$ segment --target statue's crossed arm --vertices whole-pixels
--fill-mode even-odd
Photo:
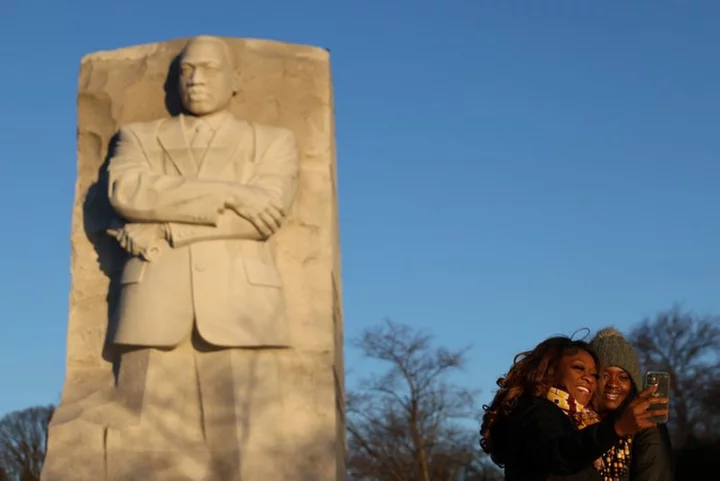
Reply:
[[[130,128],[120,130],[116,152],[109,164],[108,198],[116,211],[128,224],[111,226],[108,231],[129,253],[150,259],[153,245],[166,240],[175,247],[198,241],[236,238],[262,241],[274,234],[281,226],[295,193],[298,167],[298,152],[294,136],[288,131],[272,140],[263,154],[253,178],[246,185],[236,182],[174,176],[154,172],[137,139]]]

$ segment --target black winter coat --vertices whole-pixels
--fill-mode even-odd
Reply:
[[[620,440],[614,429],[614,417],[610,416],[598,423],[580,430],[576,429],[567,415],[552,402],[544,398],[526,395],[521,397],[510,415],[499,420],[491,430],[493,459],[505,466],[505,481],[601,481],[601,476],[593,466],[593,462]]]
[[[637,433],[633,439],[631,454],[631,463],[630,472],[620,481],[673,481],[672,451],[669,439],[669,434],[665,425]]]

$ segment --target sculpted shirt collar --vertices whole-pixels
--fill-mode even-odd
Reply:
[[[197,117],[192,115],[182,114],[181,119],[183,125],[186,132],[194,132],[201,123],[210,127],[213,132],[216,132],[231,115],[226,111],[221,112],[218,112],[201,117]]]

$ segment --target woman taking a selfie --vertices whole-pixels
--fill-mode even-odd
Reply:
[[[593,401],[593,406],[601,419],[620,411],[632,401],[643,384],[638,356],[632,346],[618,330],[607,328],[599,331],[590,344],[597,354],[601,368],[597,391]],[[596,462],[596,468],[600,471],[603,481],[672,481],[671,448],[667,428],[665,424],[640,432],[634,436],[623,438],[620,443],[609,450]]]
[[[486,406],[481,429],[481,446],[500,467],[504,467],[506,481],[603,481],[593,463],[623,438],[654,426],[649,417],[666,414],[666,410],[649,411],[649,398],[654,389],[642,392],[623,409],[610,414],[594,424],[587,424],[598,420],[592,411],[585,408],[590,402],[595,392],[598,375],[596,357],[591,347],[583,341],[575,341],[565,337],[553,337],[544,341],[532,350],[518,355],[506,376],[498,380],[499,389],[490,405]],[[654,403],[667,401],[653,398]]]

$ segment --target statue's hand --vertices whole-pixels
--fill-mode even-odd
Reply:
[[[269,195],[260,189],[247,186],[243,186],[234,190],[226,203],[226,207],[231,209],[254,224],[257,229],[265,236],[269,236],[275,233],[281,225],[285,214],[283,208]]]
[[[147,260],[151,260],[152,256],[157,253],[157,241],[167,239],[168,235],[168,231],[165,224],[153,223],[132,223],[124,225],[121,229],[109,229],[107,233],[116,238],[121,247],[134,256],[144,257]]]

